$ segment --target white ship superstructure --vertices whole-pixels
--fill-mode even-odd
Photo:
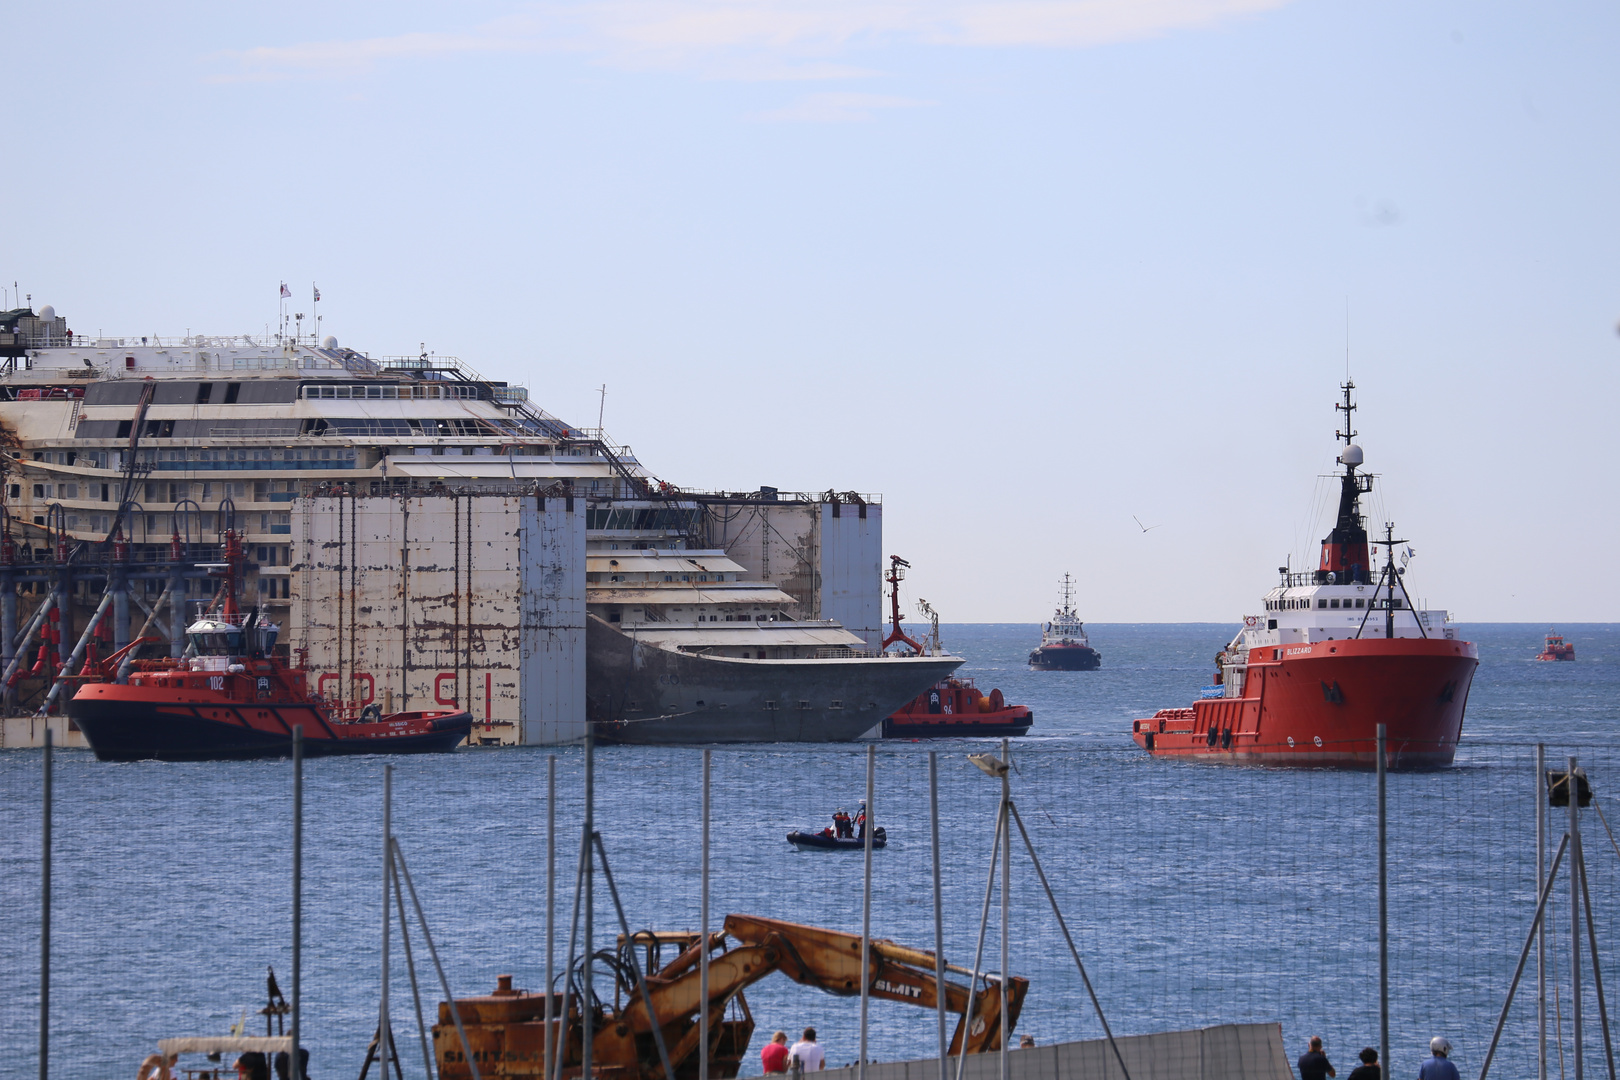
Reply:
[[[48,307],[0,313],[0,449],[4,454],[5,544],[0,546],[0,624],[9,704],[14,711],[35,709],[56,673],[122,646],[143,629],[180,649],[185,615],[216,590],[207,565],[223,528],[235,527],[251,562],[243,600],[290,627],[289,649],[329,597],[300,596],[312,542],[307,520],[312,495],[377,498],[547,492],[583,502],[590,550],[567,572],[584,576],[591,620],[639,645],[688,656],[773,661],[859,657],[866,644],[832,620],[796,618],[797,598],[705,543],[703,505],[650,477],[627,447],[613,445],[597,430],[574,428],[530,403],[526,389],[483,377],[453,356],[374,357],[326,339],[280,336],[82,336]],[[890,675],[868,690],[876,708],[906,700],[935,678],[883,662]],[[342,677],[380,695],[386,672],[358,672],[351,657]],[[466,584],[474,588],[474,553],[510,542],[492,537],[480,549],[468,532]],[[489,741],[519,741],[522,725],[491,722]],[[484,713],[499,709],[498,693],[491,688]],[[652,560],[686,560],[679,572]],[[787,683],[774,691],[809,700]],[[470,672],[457,686],[478,686]]]

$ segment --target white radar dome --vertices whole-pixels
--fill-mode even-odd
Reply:
[[[321,346],[326,349],[335,349],[338,344],[337,339],[333,336],[329,335],[324,338]]]
[[[56,314],[53,306],[48,304],[42,306],[37,313],[37,318],[42,319],[50,319],[54,318]]]
[[[1362,464],[1364,459],[1362,450],[1358,445],[1350,444],[1338,455],[1338,460],[1341,464],[1358,466]]]

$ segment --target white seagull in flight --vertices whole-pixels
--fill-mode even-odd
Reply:
[[[1142,532],[1145,533],[1161,526],[1159,525],[1151,526],[1151,527],[1143,525],[1139,518],[1133,515],[1133,519],[1138,525]]]

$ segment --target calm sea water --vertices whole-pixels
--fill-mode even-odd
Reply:
[[[945,626],[945,644],[970,659],[964,673],[1036,709],[1036,729],[1016,746],[1015,796],[1114,1031],[1132,1033],[1242,1020],[1281,1021],[1291,1053],[1320,1033],[1341,1067],[1377,1035],[1375,785],[1368,774],[1208,767],[1148,760],[1128,742],[1130,719],[1193,699],[1232,628],[1225,625],[1097,625],[1089,628],[1104,668],[1086,673],[1029,672],[1024,660],[1039,636],[1031,625]],[[85,753],[57,753],[52,1060],[58,1076],[124,1078],[161,1036],[222,1032],[243,1017],[255,1032],[267,963],[289,989],[289,763],[101,764]],[[1579,653],[1576,664],[1533,663],[1544,626],[1468,626],[1482,652],[1456,768],[1390,778],[1392,1016],[1395,1074],[1413,1076],[1431,1034],[1448,1035],[1464,1073],[1478,1068],[1534,903],[1533,742],[1582,757],[1611,821],[1620,789],[1620,624],[1561,626]],[[547,759],[558,762],[558,926],[566,921],[582,808],[580,751],[508,750],[416,759],[311,761],[306,768],[305,1031],[317,1080],[356,1073],[376,1020],[379,964],[382,766],[394,764],[394,823],[455,994],[487,993],[502,972],[531,989],[544,984]],[[818,827],[864,793],[865,748],[780,745],[714,750],[712,911],[758,914],[859,932],[863,915],[860,855],[795,851],[782,840],[788,828]],[[947,959],[972,962],[991,846],[997,787],[965,761],[971,742],[885,743],[877,750],[877,813],[892,841],[874,860],[873,934],[932,948],[927,751],[939,756]],[[686,929],[698,923],[700,753],[694,749],[609,747],[597,752],[597,818],[631,927]],[[36,1075],[40,752],[0,753],[0,904],[0,1077]],[[1095,1036],[1101,1030],[1021,844],[1010,886],[1010,970],[1032,981],[1020,1029],[1047,1041]],[[816,1025],[833,1064],[856,1057],[859,1005],[774,977],[747,991],[760,1047],[774,1029]],[[1620,857],[1590,811],[1583,826],[1603,970],[1620,983]],[[933,1015],[874,1001],[870,1054],[881,1061],[931,1055]],[[423,1074],[410,989],[395,937],[392,1016],[408,1076]],[[1549,967],[1569,1052],[1568,906],[1558,891]],[[1533,1070],[1533,997],[1522,997],[1505,1037],[1503,1076]],[[597,945],[618,929],[606,888],[597,888]],[[442,996],[413,936],[428,1016]],[[1586,998],[1588,1067],[1602,1056],[1590,987]],[[982,966],[1000,967],[998,892]]]

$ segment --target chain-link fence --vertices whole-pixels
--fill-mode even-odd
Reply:
[[[1237,1021],[1281,1021],[1290,1053],[1319,1033],[1341,1069],[1378,1036],[1376,786],[1372,772],[1220,767],[1151,760],[1137,750],[1015,747],[1012,791],[1115,1033],[1134,1034]],[[51,1019],[55,1075],[124,1076],[165,1036],[263,1032],[266,965],[290,990],[290,762],[104,765],[83,752],[56,752]],[[357,1073],[377,1021],[382,920],[382,768],[394,765],[393,822],[456,996],[490,993],[502,973],[532,991],[545,984],[547,760],[557,759],[556,957],[561,968],[584,804],[581,750],[313,760],[305,764],[302,1029],[316,1080]],[[1536,806],[1533,746],[1465,742],[1454,768],[1388,776],[1391,1049],[1395,1077],[1413,1075],[1433,1034],[1447,1035],[1464,1074],[1477,1073],[1534,907]],[[711,923],[741,912],[860,933],[864,860],[858,852],[798,850],[784,841],[788,830],[818,831],[864,796],[865,749],[773,746],[712,751]],[[965,758],[991,744],[879,745],[873,818],[889,840],[874,856],[872,935],[925,951],[934,946],[927,750],[938,751],[945,950],[951,964],[972,964],[1000,787]],[[605,746],[596,751],[595,818],[632,928],[691,931],[699,924],[701,751]],[[39,946],[41,752],[0,755],[7,823],[0,837],[0,891],[9,917],[0,937],[0,1074],[35,1075]],[[1031,982],[1017,1030],[1046,1043],[1102,1034],[1021,842],[1015,846],[1010,894],[1010,970]],[[860,1004],[770,976],[746,991],[757,1029],[742,1075],[758,1075],[758,1052],[774,1031],[817,1027],[831,1066],[856,1058]],[[1620,980],[1620,859],[1594,810],[1581,814],[1603,974]],[[1568,888],[1554,889],[1547,954],[1552,1071],[1571,1053]],[[933,1013],[893,1002],[871,1004],[870,1057],[886,1061],[935,1055]],[[1492,1075],[1532,1075],[1536,1069],[1534,956]],[[1577,754],[1610,821],[1620,806],[1620,746],[1548,746],[1549,765]],[[407,973],[395,942],[391,1010],[407,1078],[422,1072]],[[1588,1068],[1603,1060],[1588,964],[1584,1005]],[[594,919],[598,947],[609,945],[618,922],[605,887],[597,887]],[[415,954],[431,1025],[440,996],[418,938]],[[983,966],[995,969],[999,956],[999,896],[993,900]],[[1548,810],[1549,852],[1564,830],[1564,810]]]

